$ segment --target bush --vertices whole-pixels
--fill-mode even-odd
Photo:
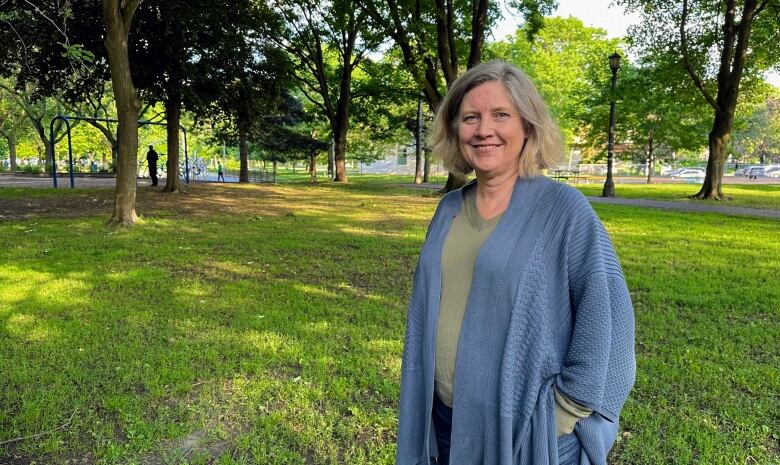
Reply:
[[[24,165],[21,165],[17,167],[17,171],[25,173],[39,174],[44,172],[43,167],[39,165],[35,165],[28,164]]]

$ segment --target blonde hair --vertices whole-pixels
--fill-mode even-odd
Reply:
[[[467,162],[460,151],[458,128],[460,107],[465,96],[472,88],[489,81],[499,81],[504,85],[515,109],[521,117],[527,138],[519,160],[519,176],[533,177],[541,173],[541,169],[552,166],[563,158],[563,140],[558,126],[552,118],[546,105],[532,81],[522,72],[512,65],[500,60],[494,60],[478,65],[470,69],[455,80],[439,107],[433,122],[432,133],[430,141],[434,151],[441,159],[446,169],[452,173],[464,175],[474,170]]]

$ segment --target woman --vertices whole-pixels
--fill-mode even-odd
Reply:
[[[397,464],[509,465],[520,464],[605,464],[607,454],[617,434],[619,413],[633,384],[635,375],[633,311],[623,275],[607,234],[586,199],[577,190],[539,175],[541,169],[549,166],[563,154],[560,134],[537,90],[526,76],[507,63],[492,60],[467,71],[453,84],[438,111],[433,128],[434,149],[450,172],[476,174],[476,181],[446,195],[437,208],[420,255],[408,316],[403,362],[397,456]]]

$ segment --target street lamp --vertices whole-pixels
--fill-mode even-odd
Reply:
[[[614,155],[613,151],[615,126],[615,101],[614,97],[617,81],[617,73],[620,63],[620,55],[616,52],[609,56],[609,63],[612,74],[611,84],[610,107],[610,117],[608,137],[608,157],[607,176],[602,193],[602,197],[615,197],[615,190],[612,176],[612,172]]]

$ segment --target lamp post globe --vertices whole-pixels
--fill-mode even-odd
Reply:
[[[620,64],[620,55],[616,52],[609,56],[609,65],[612,73],[611,84],[610,107],[610,116],[608,138],[608,153],[607,176],[602,193],[602,197],[615,197],[615,192],[614,183],[612,175],[613,167],[614,155],[613,151],[614,147],[615,117],[615,103],[614,94],[616,89],[617,79],[617,74]]]

